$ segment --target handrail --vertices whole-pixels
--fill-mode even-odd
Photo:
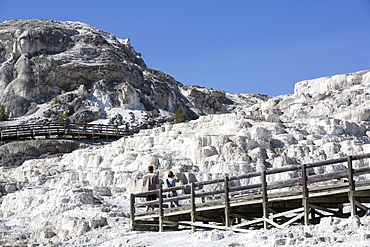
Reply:
[[[353,197],[356,184],[353,176],[357,176],[370,173],[370,166],[354,169],[352,166],[352,161],[370,158],[370,153],[327,160],[300,165],[293,165],[280,168],[268,169],[261,172],[253,172],[240,175],[205,181],[168,188],[136,193],[131,194],[130,212],[132,212],[131,221],[133,223],[135,216],[135,207],[146,206],[155,203],[163,204],[165,202],[172,202],[186,199],[190,199],[190,204],[182,204],[184,208],[188,210],[190,206],[195,209],[197,205],[194,198],[204,198],[210,196],[214,196],[218,195],[218,198],[224,198],[225,207],[228,208],[228,204],[232,198],[249,198],[248,194],[252,193],[251,198],[259,197],[263,202],[264,211],[267,206],[269,191],[284,189],[289,188],[290,191],[295,187],[305,202],[305,212],[309,206],[307,203],[308,193],[311,190],[317,191],[331,189],[329,183],[322,183],[326,181],[338,180],[340,184],[332,185],[332,186],[340,188],[340,186],[349,187],[350,193]],[[188,194],[180,194],[176,196],[164,199],[162,193],[161,198],[154,201],[140,202],[135,202],[135,197],[142,197],[147,195],[167,192],[171,191],[188,190],[191,188],[192,193]],[[325,172],[321,174],[308,174],[307,169],[336,164],[344,163],[347,162],[347,168],[336,172]],[[282,181],[278,181],[267,183],[266,176],[284,173],[294,171],[300,171],[297,177]],[[247,178],[259,178],[252,184],[237,186],[230,186],[229,182],[244,179]],[[221,188],[208,191],[196,191],[195,188],[213,184],[221,184]],[[208,206],[213,205],[219,205],[220,200],[206,203]],[[305,222],[308,221],[308,216],[305,215]],[[350,214],[356,214],[353,209]],[[159,209],[163,211],[163,205]],[[355,199],[351,199],[355,203]]]
[[[68,135],[73,136],[91,136],[93,139],[97,137],[112,137],[119,138],[124,136],[131,135],[139,131],[136,129],[129,129],[113,125],[94,124],[74,123],[46,123],[42,124],[26,124],[20,125],[0,126],[0,140],[9,139],[17,139],[29,137],[33,138],[36,136],[49,136],[53,135],[64,136]]]
[[[346,162],[348,157],[343,157],[341,158],[333,159],[312,163],[305,164],[307,168],[312,168],[322,166]],[[293,165],[288,167],[269,169],[266,170],[266,174],[269,175],[275,174],[292,171],[297,171],[303,168],[299,165]],[[255,177],[259,177],[263,174],[260,172],[253,172],[247,173],[242,175],[229,177],[229,181],[239,180],[242,179]],[[224,178],[219,178],[221,179],[217,179],[200,182],[194,182],[195,187],[200,187],[200,186],[212,184],[224,182]],[[191,184],[187,184],[185,185],[168,188],[164,188],[162,192],[166,192],[186,189],[190,188]],[[158,193],[159,189],[146,192],[132,193],[137,197],[141,197],[153,194]],[[363,154],[351,156],[353,160],[358,160],[366,158],[370,158],[370,154]],[[321,175],[316,175],[319,176]]]

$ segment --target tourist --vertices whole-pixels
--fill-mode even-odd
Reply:
[[[143,179],[143,185],[146,191],[156,190],[159,183],[159,179],[157,175],[155,174],[154,173],[154,168],[151,164],[149,167],[148,165],[148,174],[145,175]],[[148,201],[152,201],[156,200],[156,194],[149,194],[151,195],[147,195],[146,200]],[[151,205],[147,205],[146,210],[147,212],[149,209],[154,210],[154,204],[149,204]]]
[[[175,176],[172,171],[169,171],[168,174],[168,179],[167,177],[166,182],[167,188],[175,187],[176,186],[176,182],[180,181],[179,180],[176,174]],[[177,195],[176,189],[167,193],[167,197],[176,197]],[[179,206],[178,201],[172,201],[174,202],[170,202],[169,207],[173,207],[172,206],[173,203],[175,207],[177,207]]]
[[[115,134],[118,134],[118,122],[116,119],[114,123],[113,126],[114,124]]]
[[[64,119],[65,123],[65,132],[69,132],[70,128],[70,124],[71,122],[69,117],[67,117]]]
[[[87,123],[85,120],[82,125],[83,129],[83,132],[86,133],[87,129]]]

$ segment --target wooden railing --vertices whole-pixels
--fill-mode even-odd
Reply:
[[[6,126],[0,127],[0,140],[18,140],[28,138],[34,138],[37,136],[44,136],[45,138],[49,138],[52,136],[64,137],[69,136],[81,138],[82,137],[86,137],[94,139],[97,138],[120,138],[124,136],[131,135],[138,132],[137,130],[128,129],[120,127],[113,125],[91,124],[71,123],[48,123],[46,124],[30,124],[22,125]]]
[[[351,215],[356,215],[356,207],[366,210],[367,208],[356,199],[356,188],[365,184],[370,184],[370,178],[359,181],[359,175],[370,174],[370,168],[368,164],[364,167],[353,169],[353,161],[370,158],[370,154],[364,154],[334,159],[318,162],[300,165],[294,165],[280,168],[270,169],[259,172],[253,172],[237,176],[225,177],[221,179],[216,179],[208,181],[194,182],[185,185],[168,188],[160,188],[156,190],[131,194],[130,201],[130,209],[131,223],[134,228],[136,219],[148,217],[158,218],[159,222],[159,231],[163,230],[163,224],[166,223],[165,216],[177,212],[178,214],[190,212],[190,222],[187,223],[194,228],[197,225],[207,227],[206,224],[195,224],[196,214],[199,210],[211,210],[220,207],[224,209],[224,229],[230,228],[230,208],[234,205],[241,205],[249,201],[256,200],[262,204],[263,211],[262,213],[263,217],[245,222],[238,226],[241,227],[259,222],[263,222],[266,229],[268,224],[280,227],[271,219],[282,215],[268,216],[271,211],[268,205],[270,201],[282,200],[282,198],[298,198],[302,201],[301,208],[290,212],[296,213],[302,211],[302,213],[284,224],[288,225],[300,218],[304,217],[304,223],[308,225],[310,208],[312,209],[331,210],[318,207],[310,203],[309,197],[316,193],[321,193],[326,191],[344,189],[348,190],[348,198],[350,205],[350,211]],[[281,181],[277,181],[269,177],[276,175],[280,176],[284,173],[292,178]],[[153,211],[144,212],[143,207],[154,204],[159,207]],[[166,208],[166,203],[176,202],[180,202],[180,207],[170,208]],[[143,198],[156,193],[158,199],[151,201],[144,201]],[[337,171],[326,172],[326,166],[337,164]],[[177,191],[178,196],[167,198],[165,192]],[[322,169],[321,172],[313,171],[316,169]],[[244,181],[244,186],[242,180],[249,180],[249,182]],[[177,222],[171,222],[175,224],[180,224]],[[239,217],[234,214],[233,217]],[[345,162],[347,166],[343,165]]]

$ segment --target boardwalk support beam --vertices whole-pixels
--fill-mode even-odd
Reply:
[[[196,209],[195,200],[195,185],[193,181],[191,184],[191,195],[190,199],[191,209],[191,218],[192,228],[192,232],[195,232],[195,224],[194,226],[195,220]]]
[[[225,194],[225,225],[227,228],[230,227],[230,205],[229,188],[229,179],[227,175],[225,178],[224,184]]]
[[[302,166],[302,194],[303,192],[302,202],[304,209],[304,223],[305,225],[309,225],[309,214],[310,210],[308,202],[309,194],[308,195],[307,178],[307,166],[308,165],[304,164]]]
[[[266,174],[267,176],[266,170],[264,170],[261,175],[262,187],[262,197],[263,203],[262,201],[263,211],[263,218],[265,219],[264,222],[264,229],[267,229],[268,227],[267,221],[268,219],[268,209],[267,205],[268,201],[267,190],[267,185]]]
[[[134,227],[135,219],[135,206],[134,208],[135,200],[135,196],[134,194],[130,194],[130,217],[131,229],[134,230],[135,226]]]
[[[355,216],[356,214],[356,202],[354,194],[355,192],[355,182],[353,178],[354,172],[353,170],[352,159],[353,161],[352,156],[348,156],[347,160],[348,168],[348,178],[349,188],[348,197],[349,195],[350,208],[351,216]]]
[[[162,185],[159,189],[158,195],[159,201],[159,232],[163,232],[163,197],[162,195],[163,193],[162,189]]]

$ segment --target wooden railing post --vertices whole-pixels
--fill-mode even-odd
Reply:
[[[195,203],[195,185],[193,181],[191,184],[191,195],[190,199],[191,209],[191,222],[194,223],[195,223],[196,206]],[[196,225],[192,224],[192,231],[194,234],[195,230],[195,226]]]
[[[78,125],[77,129],[78,133],[78,139],[79,141],[81,137],[80,136],[80,127],[78,123],[77,127]]]
[[[263,213],[263,217],[267,219],[268,217],[268,210],[267,205],[268,201],[267,190],[266,170],[263,170],[261,175],[262,189],[262,197],[263,203],[262,201]],[[268,227],[267,221],[264,221],[264,229],[267,229]]]
[[[348,195],[350,204],[350,208],[351,216],[355,216],[356,214],[356,206],[354,192],[355,194],[355,183],[353,178],[354,170],[353,172],[352,160],[352,156],[348,156],[347,158],[348,170],[348,174],[349,190]]]
[[[94,124],[92,127],[92,137],[93,141],[95,141],[94,130],[95,132],[94,128]]]
[[[309,215],[310,209],[308,203],[308,194],[307,179],[308,181],[307,172],[307,166],[308,165],[304,164],[302,166],[302,204],[304,208],[304,221],[305,225],[309,225]]]
[[[134,194],[130,194],[130,221],[131,229],[134,230],[135,226],[135,205],[134,207],[135,203],[135,196]]]
[[[161,184],[158,192],[159,204],[159,232],[163,232],[163,195],[162,197],[163,191],[162,186]]]
[[[35,135],[35,126],[36,125],[32,124],[31,134],[31,138],[34,139]]]
[[[48,125],[48,136],[50,139],[51,134],[50,123]],[[59,135],[59,128],[57,131]]]
[[[230,177],[226,176],[224,181],[225,197],[225,224],[226,228],[230,227],[230,206],[229,189],[229,178]]]

